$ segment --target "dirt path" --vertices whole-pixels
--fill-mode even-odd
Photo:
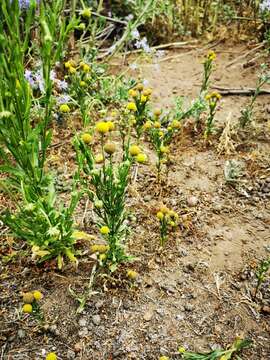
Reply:
[[[68,285],[80,292],[87,282],[91,266],[89,259],[81,262],[77,273],[68,268],[62,275],[52,271],[44,272],[30,266],[23,260],[9,265],[9,274],[1,278],[1,298],[0,343],[4,354],[3,359],[42,359],[42,349],[58,352],[60,359],[106,360],[117,359],[138,359],[157,360],[161,354],[175,358],[179,346],[198,351],[224,347],[231,343],[237,335],[248,337],[254,341],[254,346],[241,357],[246,360],[270,359],[269,315],[259,312],[260,305],[270,306],[269,281],[262,289],[264,300],[253,303],[249,297],[255,283],[254,272],[257,260],[266,257],[270,247],[270,183],[269,162],[270,144],[266,121],[269,117],[267,110],[268,96],[260,96],[256,110],[261,132],[248,141],[249,146],[240,147],[231,155],[219,155],[215,145],[206,148],[200,135],[185,134],[177,139],[173,146],[172,163],[168,172],[168,185],[163,188],[162,201],[183,215],[186,220],[186,226],[169,240],[162,252],[158,248],[158,233],[156,220],[152,213],[159,199],[151,168],[140,168],[136,186],[132,189],[129,204],[136,221],[132,223],[133,231],[131,238],[130,252],[140,258],[133,265],[140,275],[137,285],[131,286],[120,277],[110,281],[99,280],[95,288],[96,293],[88,302],[84,313],[77,315],[75,303],[68,291]],[[158,107],[172,106],[174,96],[184,95],[191,99],[197,95],[200,84],[202,53],[195,52],[185,55],[178,51],[179,57],[172,61],[162,62],[158,66],[146,64],[141,66],[142,77],[148,80],[155,92],[154,100]],[[229,47],[222,45],[215,49],[218,55],[217,68],[213,77],[216,85],[232,87],[254,87],[256,76],[255,69],[244,69],[238,65],[225,69],[225,64],[248,49],[243,45]],[[34,321],[18,318],[16,311],[19,305],[19,293],[27,288],[41,288],[45,295],[42,305],[48,327],[40,329]],[[243,163],[245,175],[238,191],[224,183],[224,166],[228,159],[235,159]],[[223,97],[217,116],[218,122],[222,125],[230,112],[235,120],[239,117],[241,108],[248,101],[248,97]],[[190,206],[190,196],[196,197],[195,206]],[[15,291],[11,295],[6,289],[8,283]],[[153,158],[151,150],[147,144],[147,153]]]

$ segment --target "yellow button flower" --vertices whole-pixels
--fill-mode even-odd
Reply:
[[[109,130],[109,124],[106,122],[100,122],[96,124],[96,129],[100,134],[104,134],[108,132]]]
[[[104,150],[107,154],[112,155],[116,150],[116,145],[113,143],[106,143],[104,146]]]
[[[137,84],[136,88],[138,89],[136,90],[143,91],[144,89],[144,87],[142,83],[138,83],[140,84]]]
[[[215,52],[211,50],[211,52],[210,50],[207,56],[209,60],[214,61],[216,58],[216,53]]]
[[[181,126],[181,122],[175,119],[175,120],[172,121],[171,126],[171,127],[175,129],[179,129]]]
[[[147,156],[143,153],[139,153],[136,157],[136,161],[139,163],[145,163],[147,160]]]
[[[136,271],[132,270],[128,270],[127,273],[127,277],[132,280],[134,280],[138,277],[138,273]]]
[[[85,63],[81,63],[80,65],[83,71],[83,72],[87,73],[91,71],[91,67],[87,64]]]
[[[103,162],[104,160],[104,158],[102,154],[99,154],[95,156],[95,163],[99,164]]]
[[[107,256],[106,254],[100,254],[99,256],[99,260],[102,261],[106,260]]]
[[[133,89],[130,89],[128,93],[129,95],[130,96],[134,98],[137,96],[137,91]]]
[[[109,131],[113,131],[115,129],[115,125],[114,122],[110,121],[107,122],[109,129]]]
[[[160,116],[162,112],[161,111],[160,109],[155,109],[154,111],[154,115],[158,117]]]
[[[26,304],[30,304],[34,301],[34,297],[33,293],[29,292],[25,293],[23,295],[23,302]]]
[[[140,146],[135,145],[131,145],[129,149],[129,151],[130,155],[135,156],[136,156],[141,153],[141,151],[139,147]]]
[[[152,125],[151,121],[146,121],[144,125],[143,126],[145,130],[147,130],[151,129]]]
[[[154,124],[155,129],[156,128],[160,128],[161,127],[161,123],[159,121],[155,121]]]
[[[160,148],[160,152],[163,153],[168,153],[169,151],[169,147],[167,146],[161,146]]]
[[[101,253],[105,253],[109,250],[109,246],[107,245],[100,244],[100,245],[98,244],[94,244],[96,245],[92,245],[91,248],[91,252],[94,253],[96,252]]]
[[[43,297],[43,295],[40,291],[36,290],[33,292],[34,299],[37,301],[41,300]]]
[[[24,313],[32,313],[33,309],[31,304],[24,304],[22,309]]]
[[[146,103],[148,99],[149,98],[144,95],[141,95],[141,103]]]
[[[186,351],[184,347],[180,347],[178,350],[178,352],[182,354]]]
[[[127,108],[128,110],[136,112],[134,111],[137,111],[137,107],[135,103],[134,102],[130,102],[129,104],[128,102]]]
[[[156,215],[159,220],[161,220],[165,217],[164,216],[163,212],[159,211]]]
[[[70,107],[66,104],[62,104],[59,109],[61,111],[59,112],[65,113],[69,113],[70,111]]]
[[[76,68],[72,66],[71,65],[68,69],[69,73],[71,74],[75,74],[76,72]]]
[[[80,86],[82,87],[86,87],[87,85],[88,84],[84,81],[80,81]]]
[[[92,14],[92,12],[91,8],[84,8],[80,13],[82,17],[86,18],[90,18]]]
[[[53,352],[49,353],[48,353],[46,357],[46,360],[57,360],[57,355]]]
[[[81,138],[82,140],[85,144],[89,144],[92,140],[92,136],[88,133],[83,133],[85,134],[82,134]]]
[[[108,235],[110,232],[110,230],[108,226],[102,226],[100,229],[100,233],[104,235]]]
[[[143,91],[143,95],[148,96],[146,97],[150,97],[152,93],[152,89],[148,88]]]

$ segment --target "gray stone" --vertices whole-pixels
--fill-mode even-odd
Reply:
[[[94,315],[93,314],[92,319],[93,324],[97,326],[100,325],[101,321],[101,317],[98,315]]]

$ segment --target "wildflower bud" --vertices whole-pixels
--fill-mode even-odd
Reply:
[[[65,113],[69,113],[70,111],[70,106],[69,108],[68,104],[62,104],[59,109],[60,112]]]
[[[157,117],[159,117],[161,114],[162,113],[160,109],[156,109],[155,111],[154,109],[154,115]]]
[[[160,211],[164,214],[168,214],[169,210],[167,206],[163,205],[160,207]]]
[[[86,27],[84,23],[80,23],[77,27],[78,30],[83,31],[84,31]]]
[[[145,89],[143,92],[143,95],[149,97],[150,97],[152,93],[152,89],[148,88],[149,89]]]
[[[104,235],[108,235],[110,232],[110,230],[108,226],[102,226],[100,229],[100,233]]]
[[[23,302],[26,304],[30,304],[34,301],[34,297],[33,293],[29,292],[25,293],[23,295]]]
[[[80,87],[86,87],[87,85],[85,81],[80,81]]]
[[[163,212],[159,211],[156,215],[159,220],[161,220],[165,217],[164,216]]]
[[[106,260],[107,256],[106,254],[100,254],[99,257],[99,259],[101,262]]]
[[[178,350],[179,353],[182,354],[186,351],[184,347],[180,347]]]
[[[134,98],[137,96],[137,91],[133,89],[130,89],[128,93],[129,95],[130,96]]]
[[[133,112],[137,111],[137,107],[135,103],[134,102],[130,102],[127,106],[127,109],[131,111],[135,111]]]
[[[160,128],[161,127],[161,123],[159,121],[155,121],[154,124],[155,129],[156,128]]]
[[[99,133],[103,135],[108,132],[109,132],[109,127],[108,123],[103,121],[104,122],[100,122],[96,124],[96,129]]]
[[[97,154],[99,155],[96,155],[95,159],[95,163],[99,164],[103,162],[104,160],[104,158],[102,154]]]
[[[85,134],[82,134],[81,138],[82,140],[85,144],[89,144],[92,140],[92,136],[88,133],[83,133]]]
[[[107,154],[112,155],[116,150],[116,145],[113,143],[108,143],[104,145],[104,150]]]
[[[130,155],[135,156],[136,156],[141,153],[141,151],[139,147],[140,146],[135,145],[131,145],[133,146],[130,146],[129,151]]]
[[[181,122],[175,119],[175,120],[172,121],[171,126],[173,129],[179,129],[181,126]]]
[[[136,271],[132,270],[128,270],[127,273],[127,277],[132,280],[134,280],[138,277],[138,273]]]
[[[97,244],[94,244],[96,245],[92,245],[90,249],[92,253],[97,253],[95,252],[101,253],[99,254],[105,253],[109,250],[109,246],[107,245],[99,244],[101,245]]]
[[[100,200],[96,200],[94,203],[95,208],[99,209],[103,208],[103,202]]]
[[[71,65],[68,69],[69,73],[71,74],[75,74],[76,72],[76,68],[72,66]]]
[[[34,299],[37,301],[41,300],[43,297],[43,295],[40,291],[36,290],[33,292]]]
[[[115,128],[115,124],[111,121],[107,121],[108,127],[109,127],[109,131],[113,131]]]
[[[162,356],[158,359],[161,360],[171,360],[166,356]]]
[[[139,163],[145,163],[147,160],[147,156],[143,153],[139,153],[136,157],[136,161]]]
[[[53,352],[49,353],[48,353],[46,357],[46,360],[57,360],[57,355]]]
[[[24,304],[22,309],[24,313],[32,313],[33,309],[31,304]]]
[[[145,130],[147,130],[151,129],[152,125],[151,121],[146,121],[143,127],[144,127]]]
[[[146,96],[142,95],[141,96],[141,103],[146,103],[148,99]]]
[[[83,72],[88,73],[90,72],[91,68],[88,64],[84,63],[81,63],[80,66],[82,68]]]
[[[161,146],[160,148],[160,152],[163,153],[168,153],[169,151],[169,147],[167,146]]]
[[[90,19],[89,18],[91,17],[92,13],[91,8],[85,8],[80,12],[82,13],[80,13],[82,17]]]
[[[140,84],[137,84],[136,89],[139,91],[143,91],[144,87],[142,83],[138,83]]]

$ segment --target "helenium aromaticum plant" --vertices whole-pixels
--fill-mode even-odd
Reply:
[[[102,236],[108,245],[108,249],[103,256],[103,264],[109,267],[111,271],[115,270],[118,264],[132,259],[126,254],[125,245],[129,231],[126,220],[127,218],[126,203],[127,189],[129,181],[129,176],[132,162],[127,158],[117,163],[114,158],[117,148],[116,144],[109,140],[111,133],[114,129],[114,123],[110,121],[107,122],[103,121],[96,124],[96,131],[98,135],[100,144],[100,153],[95,156],[91,144],[91,138],[84,133],[81,137],[77,136],[74,143],[76,150],[79,169],[87,176],[82,180],[87,193],[93,205],[93,209],[97,217],[96,223]]]
[[[256,272],[257,282],[253,298],[256,299],[257,294],[260,287],[265,280],[266,275],[270,268],[270,257],[269,259],[263,260],[260,263]]]
[[[153,91],[149,88],[145,89],[143,84],[139,83],[133,88],[129,90],[129,95],[131,99],[131,101],[127,104],[126,108],[134,117],[133,125],[136,131],[137,137],[139,140],[141,136],[143,131],[143,126],[147,120],[148,112],[148,106],[147,106],[151,96],[152,92]]]
[[[178,214],[174,211],[170,209],[163,205],[160,208],[156,214],[157,219],[159,220],[160,238],[160,245],[164,247],[164,245],[168,239],[168,237],[169,233],[177,227],[179,218]]]
[[[206,96],[206,100],[208,104],[209,112],[206,121],[204,135],[206,139],[213,133],[214,129],[214,120],[216,112],[217,105],[221,98],[221,96],[219,93],[215,92],[212,93],[207,95]]]
[[[38,251],[41,259],[58,256],[60,265],[62,255],[66,255],[71,258],[71,248],[74,241],[71,236],[73,223],[71,219],[77,196],[72,199],[71,204],[67,209],[58,205],[56,201],[52,175],[46,170],[46,158],[47,150],[51,142],[52,133],[49,127],[52,115],[52,84],[51,72],[54,65],[60,58],[63,50],[66,38],[73,27],[73,20],[68,24],[62,15],[64,1],[58,0],[50,4],[41,1],[39,5],[39,16],[36,20],[36,1],[31,0],[22,15],[22,10],[18,1],[5,0],[1,2],[0,40],[0,154],[2,161],[0,172],[8,175],[1,181],[1,185],[14,199],[18,205],[16,213],[12,214],[8,211],[1,215],[1,219],[8,225],[14,236],[25,240]],[[44,90],[40,99],[40,117],[34,116],[34,106],[33,95],[29,80],[25,75],[25,64],[32,49],[31,44],[31,26],[39,27],[40,33],[39,44],[37,48],[42,64],[42,78]],[[16,191],[14,196],[14,187]]]
[[[204,60],[203,65],[204,69],[203,74],[203,78],[200,92],[201,94],[207,91],[209,91],[208,90],[210,83],[210,76],[211,76],[214,64],[214,62],[216,59],[216,53],[213,51],[209,51],[209,52]]]

